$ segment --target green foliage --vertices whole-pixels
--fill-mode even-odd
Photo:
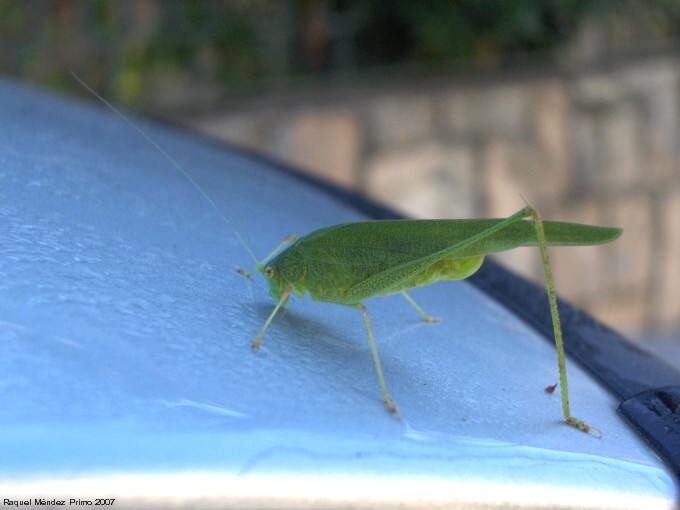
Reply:
[[[295,87],[302,80],[367,73],[386,66],[453,71],[462,68],[499,65],[520,55],[526,60],[548,57],[574,34],[585,19],[605,20],[627,12],[630,19],[667,38],[679,35],[680,3],[676,0],[622,1],[588,0],[334,0],[323,2],[308,0],[235,0],[200,2],[192,0],[150,0],[143,2],[122,2],[114,0],[62,0],[58,2],[0,0],[0,71],[61,88],[73,84],[65,71],[74,70],[109,97],[124,102],[161,101],[164,89],[188,96],[186,89],[190,89],[197,100],[205,94],[250,92],[264,88]]]

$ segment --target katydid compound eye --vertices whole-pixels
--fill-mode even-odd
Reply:
[[[271,267],[266,267],[265,270],[265,275],[270,278],[273,277],[274,273],[274,269]]]

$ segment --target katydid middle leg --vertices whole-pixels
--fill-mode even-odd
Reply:
[[[425,322],[432,323],[440,322],[440,318],[433,316],[431,316],[424,311],[406,291],[402,290],[401,293],[403,296],[411,305],[423,318]]]

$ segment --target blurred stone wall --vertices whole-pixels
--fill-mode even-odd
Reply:
[[[257,152],[271,156],[387,204],[409,216],[427,218],[504,217],[523,207],[525,199],[541,211],[544,218],[625,227],[624,237],[608,246],[551,249],[557,292],[615,328],[633,335],[669,334],[680,330],[680,115],[680,59],[672,53],[651,55],[590,67],[490,73],[471,78],[453,77],[415,83],[387,77],[374,83],[313,89],[297,96],[265,98],[182,119],[184,123],[204,133]],[[504,255],[503,260],[520,272],[540,281],[542,275],[537,250],[524,248]]]

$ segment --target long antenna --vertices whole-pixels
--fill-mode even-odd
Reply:
[[[255,263],[258,270],[261,270],[261,265],[256,256],[253,249],[246,242],[236,229],[207,193],[196,181],[188,171],[186,170],[173,158],[153,139],[115,107],[83,81],[75,72],[71,71],[71,75],[87,90],[130,126],[162,154],[175,168],[181,172],[184,176],[206,200],[217,213],[221,219],[233,232],[242,244]]]

